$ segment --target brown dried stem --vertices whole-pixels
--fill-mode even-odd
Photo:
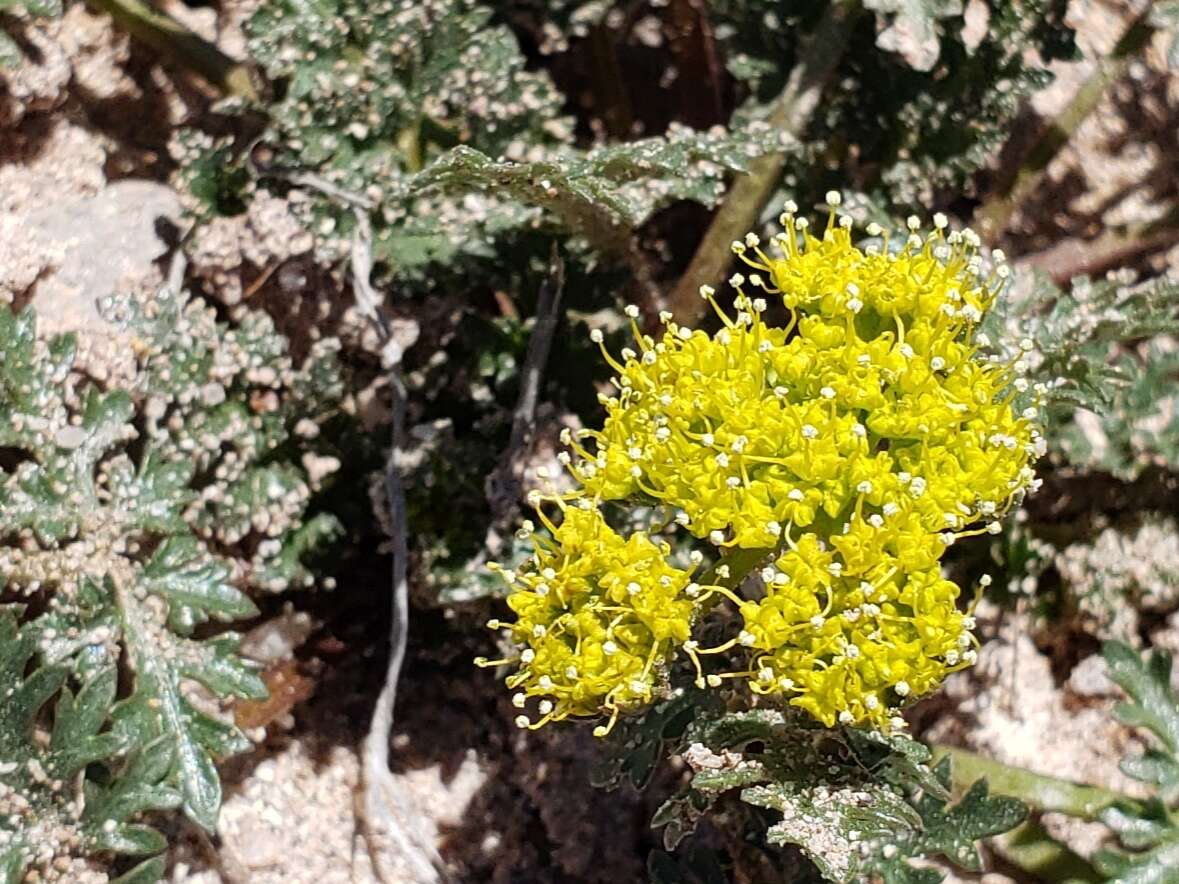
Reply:
[[[702,316],[706,307],[697,293],[700,285],[721,280],[731,260],[730,244],[750,230],[780,179],[786,160],[786,152],[775,152],[753,160],[747,174],[737,177],[696,251],[690,264],[668,299],[668,307],[681,323],[690,325]],[[800,135],[817,107],[822,94],[843,56],[851,32],[862,10],[856,0],[837,0],[829,5],[766,120],[772,127],[794,136]]]
[[[1130,24],[1108,57],[1099,61],[1096,70],[1080,87],[1064,110],[1046,127],[1006,186],[993,193],[975,213],[975,222],[984,237],[992,241],[1003,233],[1015,212],[1036,189],[1050,163],[1068,143],[1082,124],[1098,106],[1110,87],[1124,76],[1129,66],[1149,42],[1155,30],[1146,20],[1149,5],[1146,11]]]

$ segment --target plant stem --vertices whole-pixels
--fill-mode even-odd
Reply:
[[[142,0],[85,0],[95,10],[109,14],[119,26],[136,39],[153,48],[172,61],[197,73],[223,93],[254,100],[258,97],[248,67],[224,54],[216,47],[169,16],[153,8]]]
[[[633,113],[623,74],[617,56],[612,32],[604,23],[592,26],[589,38],[596,91],[600,104],[601,118],[609,134],[614,138],[626,140],[630,135],[633,125]]]
[[[988,842],[990,847],[1002,861],[1041,881],[1066,882],[1100,882],[1104,880],[1089,862],[1050,835],[1038,821],[1029,820],[1011,831]]]
[[[1108,57],[1100,60],[1096,69],[1077,91],[1067,106],[1051,123],[1030,149],[1020,167],[1007,184],[989,197],[976,213],[975,220],[983,236],[991,241],[1003,233],[1015,211],[1038,186],[1048,165],[1071,139],[1081,125],[1094,111],[1111,86],[1123,77],[1131,63],[1148,43],[1155,30],[1146,20],[1149,5],[1146,11],[1130,24]]]
[[[689,325],[698,320],[706,309],[698,294],[699,285],[718,282],[731,261],[730,244],[750,230],[780,179],[787,153],[780,151],[762,156],[751,162],[748,173],[737,177],[695,253],[690,264],[668,299],[668,307],[682,324]],[[857,0],[834,0],[828,7],[766,120],[773,127],[794,136],[800,135],[817,106],[823,91],[843,56],[850,34],[861,10]]]
[[[979,779],[985,777],[992,792],[1012,796],[1041,812],[1058,812],[1088,820],[1095,820],[1103,810],[1117,803],[1137,805],[1137,801],[1126,794],[1100,787],[1079,784],[1003,763],[966,750],[936,744],[932,748],[936,759],[951,758],[952,786],[955,792],[962,792]]]

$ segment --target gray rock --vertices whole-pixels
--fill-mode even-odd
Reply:
[[[76,332],[88,369],[120,370],[120,364],[130,357],[123,332],[104,319],[97,304],[112,294],[148,295],[165,281],[156,261],[169,251],[161,232],[161,225],[179,226],[182,206],[176,194],[165,185],[145,180],[126,180],[111,184],[92,197],[76,198],[29,212],[24,222],[25,235],[43,249],[53,252],[57,259],[33,286],[31,301],[44,331],[51,333]]]

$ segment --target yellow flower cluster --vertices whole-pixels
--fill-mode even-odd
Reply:
[[[514,588],[507,602],[518,618],[510,627],[512,641],[522,648],[520,670],[508,679],[508,687],[519,690],[512,701],[522,709],[530,696],[541,696],[538,725],[571,715],[594,716],[605,710],[613,714],[651,702],[664,665],[676,648],[688,641],[697,605],[708,594],[691,581],[691,570],[678,569],[667,562],[671,547],[638,531],[625,539],[608,525],[599,510],[593,507],[565,507],[561,523],[554,526],[540,508],[538,514],[553,537],[551,541],[535,533],[528,522],[522,532],[531,538],[535,549],[527,570],[518,574],[497,568]],[[523,726],[531,723],[522,715]]]
[[[947,232],[944,216],[935,216],[933,232],[921,235],[915,217],[899,245],[873,224],[866,232],[879,243],[859,249],[833,192],[827,229],[818,239],[789,203],[770,255],[752,233],[733,247],[750,271],[733,277],[735,316],[722,311],[710,286],[701,289],[723,325],[714,335],[679,327],[664,313],[665,332],[659,342],[634,327],[637,348],[614,360],[616,395],[602,398],[607,414],[603,427],[566,437],[574,456],[562,455],[579,487],[564,498],[589,508],[568,507],[552,547],[538,546],[534,565],[586,582],[557,601],[534,601],[536,574],[517,575],[509,603],[521,618],[511,633],[530,659],[515,681],[548,693],[546,719],[623,708],[650,699],[656,666],[682,648],[700,670],[699,653],[688,632],[720,595],[732,597],[744,622],[739,634],[711,652],[746,648],[749,668],[723,677],[745,677],[756,693],[780,695],[825,723],[867,723],[886,730],[903,722],[895,716],[907,697],[925,693],[975,658],[970,617],[958,610],[959,587],[941,576],[939,564],[947,546],[962,537],[999,530],[997,519],[1035,482],[1030,462],[1043,451],[1034,406],[1016,413],[1015,395],[1027,389],[1018,357],[984,356],[979,324],[1008,275],[999,252],[996,270],[985,277],[973,232]],[[720,586],[695,587],[648,536],[620,539],[595,515],[600,501],[642,499],[672,509],[680,526],[734,560],[762,563],[760,588],[746,584],[741,598]],[[625,627],[624,657],[603,664],[602,643]],[[530,632],[559,618],[578,625],[539,643]],[[567,666],[578,675],[558,683],[556,664],[540,664],[587,653],[591,658]],[[663,621],[638,611],[649,595],[663,606]]]

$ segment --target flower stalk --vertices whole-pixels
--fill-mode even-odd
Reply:
[[[699,245],[689,266],[668,298],[668,308],[684,323],[689,325],[700,319],[707,310],[696,293],[700,286],[723,277],[732,259],[729,244],[754,227],[758,217],[780,180],[786,161],[786,151],[767,154],[752,161],[747,174],[737,176]],[[773,129],[795,136],[800,135],[814,113],[822,94],[844,54],[851,32],[862,11],[857,0],[837,0],[829,5],[766,120]]]

